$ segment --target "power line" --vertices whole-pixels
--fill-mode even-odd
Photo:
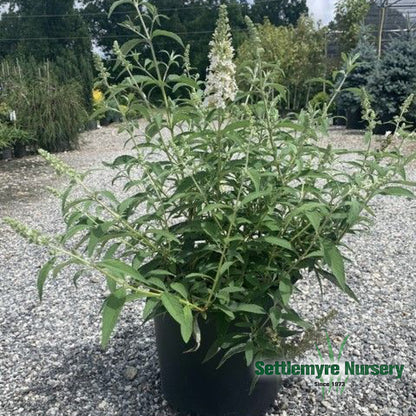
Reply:
[[[23,41],[30,41],[51,40],[73,40],[90,39],[90,36],[78,36],[70,37],[72,36],[64,37],[44,37],[12,38],[8,38],[0,39],[0,42]],[[198,34],[212,34],[214,31],[194,31],[192,32],[176,32],[176,34],[184,36]],[[122,33],[117,35],[105,35],[99,36],[99,39],[104,38],[134,38],[134,35],[127,34],[123,35]],[[232,29],[232,32],[247,32],[247,29]]]
[[[56,18],[61,17],[68,18],[84,16],[108,16],[108,12],[83,12],[82,9],[73,9],[80,12],[75,14],[49,14],[27,15],[4,15],[0,14],[0,20],[5,19],[13,19],[36,18]],[[158,12],[170,11],[183,10],[191,10],[204,8],[211,9],[215,9],[219,7],[219,5],[210,6],[204,5],[197,6],[190,6],[170,8],[166,8],[158,9]],[[401,3],[397,4],[392,4],[387,7],[390,8],[396,8],[411,9],[415,9],[416,13],[416,4],[404,4]],[[136,11],[132,10],[131,12],[125,11],[113,11],[112,15],[127,15]],[[279,2],[282,0],[259,0],[254,4],[259,4]],[[244,7],[245,6],[252,7],[253,5],[239,3]]]
[[[10,19],[33,18],[47,18],[70,17],[89,16],[108,16],[109,12],[83,12],[82,9],[73,9],[79,11],[79,14],[51,14],[29,15],[0,15],[1,19]],[[158,12],[170,11],[183,10],[191,10],[204,8],[209,9],[216,9],[220,7],[220,5],[209,6],[207,5],[201,5],[197,6],[189,6],[170,8],[165,8],[157,9]],[[280,2],[282,0],[257,0],[256,4]],[[131,12],[115,11],[111,14],[120,14],[127,15],[130,13],[136,13],[133,9]],[[248,4],[240,3],[241,6],[245,6],[252,7]]]

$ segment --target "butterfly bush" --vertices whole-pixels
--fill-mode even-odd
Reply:
[[[145,301],[142,319],[146,321],[166,312],[178,323],[178,329],[190,349],[198,349],[201,339],[200,322],[207,320],[216,322],[216,339],[207,354],[207,359],[222,350],[223,360],[243,352],[249,366],[257,357],[283,356],[297,345],[295,337],[314,334],[316,323],[326,321],[322,316],[308,323],[293,306],[299,280],[317,279],[322,288],[334,287],[357,300],[347,278],[343,236],[361,231],[370,225],[372,199],[379,194],[415,197],[409,188],[416,185],[406,177],[406,166],[416,155],[403,153],[404,143],[413,137],[405,120],[414,97],[408,98],[394,121],[396,128],[377,148],[372,131],[377,123],[367,95],[363,100],[364,118],[369,126],[361,149],[336,149],[319,141],[328,129],[328,108],[342,89],[349,72],[356,66],[357,57],[346,58],[345,69],[336,75],[331,100],[320,109],[309,108],[284,118],[278,110],[285,95],[285,87],[275,82],[275,66],[265,65],[260,58],[241,75],[247,88],[237,94],[230,33],[226,9],[222,7],[212,42],[211,61],[206,84],[192,70],[189,51],[176,34],[159,29],[160,15],[150,3],[139,0],[124,0],[111,7],[111,13],[120,4],[130,4],[138,18],[125,24],[137,36],[123,45],[114,44],[116,64],[111,72],[98,60],[96,87],[106,95],[102,105],[120,113],[125,122],[119,129],[127,135],[130,151],[104,166],[114,171],[114,179],[123,191],[119,194],[109,184],[102,190],[92,189],[85,179],[89,173],[80,173],[45,151],[40,153],[59,174],[65,174],[70,183],[60,196],[66,231],[60,235],[49,237],[29,229],[15,220],[5,219],[8,224],[31,242],[49,247],[50,259],[39,272],[38,287],[40,296],[47,280],[71,264],[78,269],[71,278],[76,282],[91,270],[101,274],[110,293],[102,306],[102,345],[107,344],[124,305],[134,301]],[[153,40],[164,36],[184,49],[184,54],[157,50]],[[249,34],[256,45],[256,57],[261,53],[256,27],[248,20]],[[142,120],[128,119],[127,113],[140,113]],[[123,76],[112,78],[113,70]]]
[[[206,83],[204,105],[208,107],[213,107],[225,109],[228,101],[234,101],[237,91],[237,86],[235,77],[236,73],[236,67],[233,61],[234,55],[234,50],[232,43],[228,16],[227,15],[227,7],[223,4],[220,8],[219,17],[212,41],[210,43],[211,49],[209,55],[210,63]]]

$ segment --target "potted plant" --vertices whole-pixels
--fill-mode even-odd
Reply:
[[[0,144],[0,147],[4,147],[3,154],[3,158],[12,158],[12,150],[15,157],[22,157],[26,155],[26,146],[31,143],[32,139],[29,133],[13,125],[4,124],[0,124],[0,141],[3,145]],[[4,155],[6,152],[6,156]]]
[[[2,134],[4,131],[2,127],[0,125],[0,148],[2,159],[8,160],[7,159],[12,159],[12,143],[9,137],[6,136]]]
[[[343,87],[342,81],[323,110],[305,110],[288,118],[282,118],[277,109],[285,88],[273,82],[268,68],[257,58],[255,67],[246,71],[248,90],[242,93],[237,90],[226,7],[221,7],[219,21],[211,43],[211,63],[205,85],[193,73],[189,60],[189,46],[183,54],[158,52],[153,43],[160,37],[167,37],[182,47],[182,41],[177,35],[158,28],[160,17],[152,4],[138,0],[127,0],[137,12],[137,19],[126,24],[138,37],[120,47],[115,41],[116,66],[126,77],[118,84],[113,84],[106,68],[97,60],[101,89],[107,95],[103,103],[120,103],[116,109],[123,118],[130,109],[139,112],[145,121],[129,120],[122,129],[128,133],[132,151],[105,166],[115,170],[114,180],[124,183],[124,195],[113,194],[109,189],[93,190],[84,181],[86,174],[77,172],[47,152],[39,151],[56,171],[70,178],[70,185],[61,196],[66,231],[61,236],[46,236],[10,218],[4,220],[19,233],[33,242],[48,247],[52,257],[39,272],[38,287],[41,297],[47,276],[71,264],[79,265],[74,280],[90,269],[101,272],[110,292],[102,308],[102,345],[107,344],[125,303],[145,300],[143,320],[155,319],[163,392],[174,407],[207,415],[262,415],[274,399],[279,383],[275,378],[258,380],[251,371],[252,363],[259,359],[285,357],[296,349],[295,335],[313,333],[313,323],[307,322],[291,306],[297,283],[303,277],[329,281],[337,288],[356,299],[346,280],[344,264],[343,237],[369,226],[370,202],[378,194],[414,196],[407,186],[405,167],[415,156],[403,156],[400,151],[408,135],[404,118],[413,96],[406,101],[396,122],[395,139],[374,150],[371,131],[376,122],[367,97],[363,101],[368,128],[365,150],[339,150],[319,145],[319,137],[328,127],[327,110]],[[260,44],[254,25],[248,20],[249,31],[256,46]],[[349,58],[343,80],[356,64]],[[182,92],[180,99],[171,97],[179,88]],[[216,406],[213,393],[223,405]],[[111,8],[112,13],[120,1]]]

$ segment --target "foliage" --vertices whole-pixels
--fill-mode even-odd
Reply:
[[[253,6],[251,7],[249,15],[252,20],[257,23],[262,23],[265,17],[269,19],[272,24],[277,26],[284,25],[295,25],[300,17],[308,14],[308,8],[305,0],[294,0],[289,2],[286,0],[276,0],[271,2],[267,2],[263,0],[254,0]]]
[[[114,170],[114,180],[124,187],[124,195],[115,195],[110,189],[92,190],[85,180],[86,174],[78,172],[47,152],[40,152],[58,173],[66,175],[72,182],[62,195],[63,216],[67,229],[61,236],[47,237],[9,218],[6,222],[30,241],[48,247],[52,256],[39,273],[38,286],[40,296],[49,273],[55,275],[68,265],[75,264],[80,268],[73,278],[77,283],[83,272],[92,269],[102,274],[111,293],[103,304],[102,344],[106,344],[124,305],[141,298],[147,299],[142,318],[147,320],[162,312],[168,312],[179,325],[184,342],[200,339],[197,317],[208,319],[215,315],[219,321],[217,338],[207,358],[221,349],[226,351],[225,359],[244,351],[248,364],[260,356],[283,356],[292,335],[311,327],[291,305],[298,281],[302,278],[328,280],[342,291],[355,298],[346,281],[343,236],[366,228],[369,224],[370,202],[378,194],[414,196],[404,185],[416,185],[406,180],[405,167],[415,156],[401,156],[401,146],[408,136],[403,122],[410,100],[405,103],[394,134],[400,141],[376,150],[371,146],[374,117],[367,99],[363,102],[369,126],[366,149],[353,151],[324,147],[318,142],[319,134],[327,130],[326,105],[322,111],[304,110],[290,118],[282,118],[278,110],[281,87],[274,82],[272,70],[259,59],[251,72],[246,72],[248,91],[239,93],[235,101],[228,101],[225,109],[203,106],[201,84],[189,71],[183,57],[175,54],[168,66],[158,61],[152,40],[160,35],[182,42],[175,34],[161,31],[150,23],[157,21],[157,11],[148,5],[146,11],[141,9],[142,0],[122,1],[135,8],[138,18],[132,28],[140,41],[148,45],[152,60],[141,60],[130,44],[115,48],[119,68],[129,76],[119,84],[110,83],[108,72],[102,64],[98,67],[102,83],[107,86],[106,99],[118,102],[121,97],[131,96],[127,106],[139,109],[147,122],[145,126],[134,120],[127,122],[123,130],[128,133],[133,152],[116,158],[108,167]],[[160,90],[163,110],[159,112],[143,91],[149,85]],[[185,88],[189,98],[169,99],[167,91]],[[178,65],[184,69],[182,75],[169,75],[169,69]],[[349,59],[346,73],[350,72],[356,63]],[[335,92],[339,92],[344,85],[341,81]],[[127,111],[119,106],[120,115]],[[230,330],[237,325],[239,332]]]
[[[335,20],[330,24],[330,28],[339,32],[337,41],[341,53],[345,53],[349,52],[354,48],[355,48],[359,39],[360,31],[370,6],[370,0],[339,0],[336,2],[335,13]]]
[[[1,102],[0,105],[0,123],[6,123],[10,122],[10,114],[12,110],[9,107],[5,102]]]
[[[388,45],[371,78],[368,85],[369,92],[373,99],[373,106],[380,119],[384,124],[399,114],[401,104],[408,96],[416,91],[416,41],[415,36],[411,31],[407,31],[393,38]],[[416,121],[415,112],[416,109],[414,105],[411,112],[412,114],[412,121]]]
[[[185,43],[190,45],[190,58],[201,79],[205,79],[208,63],[208,57],[210,37],[214,29],[220,3],[226,3],[229,11],[230,24],[233,34],[233,47],[237,49],[246,38],[244,31],[244,16],[248,15],[255,21],[260,23],[267,17],[274,25],[295,25],[301,15],[307,14],[308,10],[305,0],[297,0],[289,2],[280,0],[268,3],[263,0],[252,4],[245,0],[229,0],[222,2],[215,0],[195,0],[191,2],[184,0],[152,0],[151,3],[158,8],[167,19],[162,18],[163,25],[166,30],[180,34]],[[82,0],[82,13],[94,37],[107,56],[115,57],[112,53],[113,40],[120,39],[126,41],[135,37],[123,24],[127,16],[134,20],[134,14],[127,4],[121,4],[115,13],[108,17],[108,12],[114,0]],[[180,51],[172,40],[168,38],[159,38],[154,40],[157,50],[171,50]],[[164,59],[163,55],[159,55],[158,59]]]
[[[0,22],[0,58],[12,57],[26,60],[32,56],[39,65],[47,61],[55,63],[55,73],[58,77],[59,82],[64,83],[75,81],[82,85],[84,104],[87,109],[91,108],[91,99],[90,95],[93,79],[93,72],[91,48],[91,41],[88,29],[78,10],[74,8],[74,0],[58,0],[44,1],[17,0],[10,2],[1,1],[7,8],[7,12],[2,14],[2,18]]]
[[[333,114],[336,108],[334,103],[335,102],[331,101],[331,96],[327,93],[323,91],[321,91],[316,94],[313,97],[309,102],[308,104],[314,109],[318,109],[322,110],[326,107],[328,111],[329,114]],[[331,103],[330,107],[327,105],[331,102]]]
[[[26,144],[30,143],[31,139],[30,134],[26,131],[18,128],[12,125],[8,125],[0,122],[0,149],[12,146],[17,143]]]
[[[356,47],[352,52],[353,54],[358,56],[357,62],[357,66],[346,81],[345,87],[355,89],[367,88],[369,82],[373,75],[378,63],[376,50],[373,43],[369,41],[368,37],[363,36]],[[338,107],[343,110],[352,113],[359,112],[361,115],[361,100],[360,95],[353,91],[345,91],[341,93],[337,102]],[[401,104],[406,97],[403,97],[403,100],[399,103]]]
[[[161,10],[161,14],[166,17],[161,17],[164,29],[176,33],[180,34],[185,43],[190,44],[190,56],[193,64],[202,79],[205,78],[208,65],[208,57],[210,36],[214,29],[217,16],[219,2],[214,0],[195,0],[190,3],[185,0],[152,0],[151,3]],[[82,13],[89,26],[94,37],[107,56],[111,59],[115,58],[112,47],[115,39],[121,39],[125,41],[136,37],[123,23],[127,16],[134,20],[135,16],[128,4],[121,4],[115,13],[108,17],[108,12],[114,0],[82,0],[83,9]],[[244,16],[248,11],[248,6],[244,1],[230,0],[226,2],[230,12],[230,24],[234,32],[234,47],[238,47],[244,39],[244,34],[242,30],[244,26]],[[156,51],[166,50],[180,52],[179,46],[172,39],[160,37],[154,40]],[[161,60],[166,58],[163,53],[157,56]],[[146,50],[140,50],[147,57]]]
[[[40,66],[36,65],[33,59],[27,62],[9,61],[4,61],[1,66],[0,76],[3,88],[0,95],[2,100],[17,113],[16,127],[26,130],[32,138],[35,146],[55,152],[75,148],[78,143],[78,136],[83,127],[86,120],[86,114],[84,109],[80,85],[74,82],[64,84],[60,83],[49,65],[45,64]]]
[[[312,96],[311,92],[312,84],[308,82],[311,78],[322,76],[324,72],[324,33],[322,29],[317,29],[311,18],[301,17],[296,26],[284,26],[276,27],[266,20],[263,24],[258,26],[259,37],[262,50],[259,58],[269,65],[275,65],[275,82],[281,83],[287,88],[286,109],[295,110],[304,107]],[[253,44],[252,37],[244,42],[237,52],[237,66],[240,73],[247,67],[252,71],[257,62],[257,58],[253,55],[256,48]],[[239,86],[244,87],[242,79]]]

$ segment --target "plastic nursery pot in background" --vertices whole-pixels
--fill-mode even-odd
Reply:
[[[7,147],[0,151],[1,157],[3,160],[7,160],[12,158],[12,148]]]
[[[346,113],[347,122],[346,123],[346,128],[349,129],[357,130],[361,130],[366,128],[366,124],[362,119],[361,113],[361,109],[353,109],[355,110],[348,109]]]
[[[243,353],[237,354],[228,359],[218,370],[217,367],[222,357],[221,352],[203,364],[202,362],[209,348],[215,339],[215,327],[212,322],[199,320],[201,335],[201,344],[198,351],[183,353],[193,347],[192,340],[186,345],[181,337],[179,326],[168,314],[164,313],[155,317],[156,340],[159,358],[162,389],[163,395],[172,407],[182,412],[194,412],[201,416],[263,416],[275,400],[277,392],[281,386],[281,379],[274,376],[261,377],[250,395],[250,387],[253,379],[254,373],[251,367],[247,367]]]

